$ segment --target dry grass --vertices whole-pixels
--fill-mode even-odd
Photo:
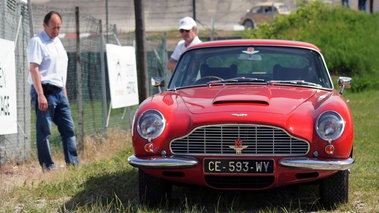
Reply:
[[[63,152],[57,152],[52,155],[58,171],[43,173],[36,156],[35,153],[31,153],[31,157],[30,161],[20,164],[10,162],[10,163],[0,167],[0,197],[2,201],[0,201],[0,206],[5,206],[11,203],[2,203],[5,202],[3,198],[8,197],[8,194],[12,192],[16,187],[24,186],[25,187],[32,187],[39,184],[37,183],[48,181],[56,177],[55,173],[59,171],[63,171],[67,169],[64,160]],[[100,136],[90,137],[86,137],[84,140],[84,149],[79,152],[81,164],[88,164],[108,158],[124,148],[128,145],[130,146],[131,137],[129,132],[117,130],[118,131],[108,131],[105,137]],[[18,205],[13,203],[12,206]],[[12,201],[5,201],[8,202],[12,202]]]
[[[84,150],[80,154],[81,159],[82,163],[88,163],[105,159],[117,152],[121,150],[126,148],[127,145],[130,145],[131,141],[131,136],[130,131],[118,130],[116,131],[108,131],[105,137],[101,136],[93,137],[86,137],[84,140]]]

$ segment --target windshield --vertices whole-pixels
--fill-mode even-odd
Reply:
[[[279,83],[308,82],[311,84],[298,84],[296,85],[313,86],[328,88],[333,87],[328,73],[321,55],[315,51],[307,49],[288,47],[256,46],[226,46],[222,47],[202,48],[187,51],[181,56],[167,89],[175,89],[185,87],[207,85],[214,82],[233,83],[270,83],[274,82]]]
[[[278,9],[280,13],[285,12],[290,12],[290,9],[285,5],[280,5],[278,8]]]

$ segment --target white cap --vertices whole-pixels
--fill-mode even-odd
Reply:
[[[179,21],[179,26],[178,30],[179,29],[189,30],[196,26],[196,22],[190,17],[185,17]]]

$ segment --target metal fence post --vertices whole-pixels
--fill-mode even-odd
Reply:
[[[107,122],[107,107],[106,88],[106,82],[104,57],[104,48],[103,37],[102,22],[103,21],[99,20],[99,24],[100,44],[100,55],[101,73],[101,80],[102,86],[101,84],[102,94],[102,103],[103,125],[103,129],[105,133]]]
[[[78,136],[77,134],[79,149],[84,152],[83,136],[84,134],[83,129],[84,131],[83,124],[83,107],[82,86],[82,80],[81,63],[81,59],[80,38],[80,28],[79,11],[79,7],[75,7],[75,13],[76,33],[76,64],[77,84],[77,93],[78,121]]]

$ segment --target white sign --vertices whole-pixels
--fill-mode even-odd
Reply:
[[[8,40],[0,39],[0,46],[2,50],[0,53],[0,135],[7,134],[12,134],[17,133],[17,108],[16,85],[15,56],[14,51],[15,45],[13,41]]]
[[[131,46],[121,46],[110,44],[106,44],[107,57],[108,67],[108,71],[110,90],[112,104],[112,108],[118,108],[130,106],[139,104],[138,90],[137,75],[136,63],[135,48]]]

